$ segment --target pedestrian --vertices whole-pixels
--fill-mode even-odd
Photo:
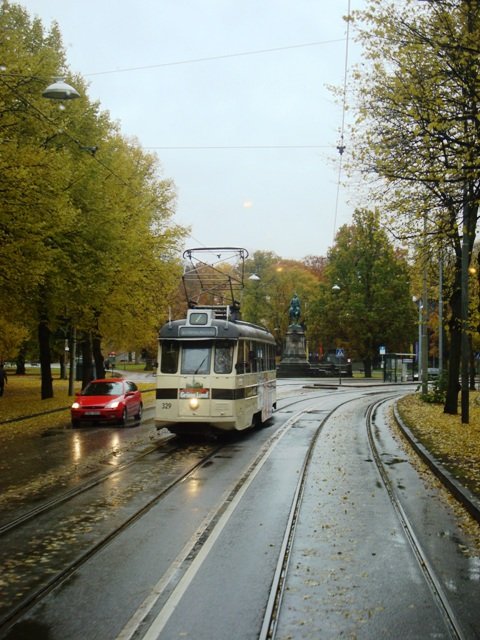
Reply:
[[[7,382],[7,377],[8,379],[7,373],[4,368],[4,364],[0,362],[0,396],[3,396],[4,391],[4,387]]]

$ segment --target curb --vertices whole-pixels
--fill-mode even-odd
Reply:
[[[429,467],[434,474],[452,494],[465,508],[476,521],[480,524],[480,499],[467,488],[458,482],[444,466],[434,458],[426,448],[418,441],[410,430],[403,421],[398,411],[396,402],[394,405],[394,416],[398,425],[413,448]]]

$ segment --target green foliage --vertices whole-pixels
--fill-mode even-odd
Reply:
[[[247,279],[241,305],[243,319],[265,326],[278,338],[279,344],[286,334],[287,328],[290,322],[288,311],[292,296],[296,292],[300,299],[301,305],[301,320],[309,329],[309,335],[313,336],[314,317],[311,312],[313,302],[317,296],[318,284],[318,276],[302,262],[282,259],[270,252],[257,251],[245,264],[246,273],[256,275],[261,279],[254,281]]]
[[[457,386],[460,352],[461,315],[460,294],[462,274],[462,244],[469,262],[475,239],[480,201],[480,120],[479,116],[480,86],[479,42],[480,38],[480,3],[467,0],[454,0],[385,2],[381,0],[369,0],[366,10],[355,14],[366,62],[355,74],[355,89],[358,105],[355,133],[353,167],[376,180],[374,195],[390,213],[390,223],[398,235],[410,239],[421,236],[429,238],[421,245],[425,260],[438,255],[440,249],[445,249],[455,257],[451,296],[449,380],[445,411],[457,412]]]
[[[5,327],[16,327],[7,337],[0,331],[0,357],[11,357],[30,334],[35,335],[40,311],[51,332],[74,325],[79,332],[100,333],[107,349],[137,349],[155,343],[157,329],[167,315],[169,300],[175,291],[180,273],[178,252],[186,230],[173,224],[175,193],[173,184],[162,177],[157,157],[145,152],[135,143],[122,137],[109,115],[88,99],[86,82],[68,73],[60,32],[55,24],[47,33],[38,19],[31,20],[24,8],[4,0],[0,12],[0,31],[9,36],[2,39],[2,64],[6,67],[0,74],[0,135],[2,142],[0,173],[2,177],[0,208],[0,287],[2,292],[0,311]],[[61,72],[83,97],[69,101],[61,111],[57,103],[43,99],[40,92]]]
[[[427,393],[420,393],[420,398],[425,402],[435,404],[443,404],[446,399],[447,378],[444,372],[439,377],[439,378],[435,380],[429,385]]]
[[[379,213],[366,210],[356,210],[353,217],[353,224],[343,226],[337,234],[335,245],[330,249],[327,270],[327,281],[321,285],[320,292],[316,307],[320,328],[324,336],[327,347],[346,345],[351,356],[366,361],[377,357],[379,346],[386,346],[389,352],[408,352],[415,333],[415,310],[412,303],[409,283],[408,266],[405,255],[393,246],[381,225]],[[341,287],[336,294],[331,288],[335,285]]]

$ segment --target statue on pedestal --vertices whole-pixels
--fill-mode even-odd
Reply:
[[[311,375],[311,369],[307,359],[306,350],[306,345],[305,326],[300,324],[301,310],[300,300],[296,292],[291,299],[288,312],[290,320],[285,340],[285,345],[280,364],[277,373],[277,377],[307,377]]]
[[[295,292],[290,302],[289,312],[289,316],[292,324],[298,324],[301,315],[301,311],[300,300]]]

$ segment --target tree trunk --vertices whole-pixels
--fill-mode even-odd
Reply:
[[[101,351],[101,335],[94,335],[92,339],[93,357],[95,362],[96,376],[98,378],[105,378],[105,359]]]
[[[26,348],[22,347],[19,352],[16,361],[16,375],[25,375],[26,373],[25,360],[25,349]]]
[[[446,393],[446,399],[444,407],[444,413],[454,415],[458,415],[458,395],[460,388],[459,382],[460,370],[461,340],[461,323],[460,316],[461,310],[460,308],[461,298],[459,282],[457,283],[459,276],[459,270],[457,267],[456,285],[450,300],[450,304],[452,312],[451,318],[449,322],[450,330],[450,349],[447,386]]]
[[[54,397],[53,388],[53,384],[51,370],[50,335],[50,330],[47,323],[47,320],[44,316],[40,321],[38,327],[39,351],[40,355],[41,375],[41,400]]]
[[[84,389],[87,385],[94,377],[92,362],[92,357],[91,334],[85,334],[84,339],[81,344],[82,360],[82,389]]]
[[[364,368],[364,377],[369,379],[372,375],[372,361],[370,357],[368,357],[363,360]]]
[[[60,379],[65,380],[67,379],[67,374],[66,361],[65,352],[64,352],[59,355],[60,372]]]

